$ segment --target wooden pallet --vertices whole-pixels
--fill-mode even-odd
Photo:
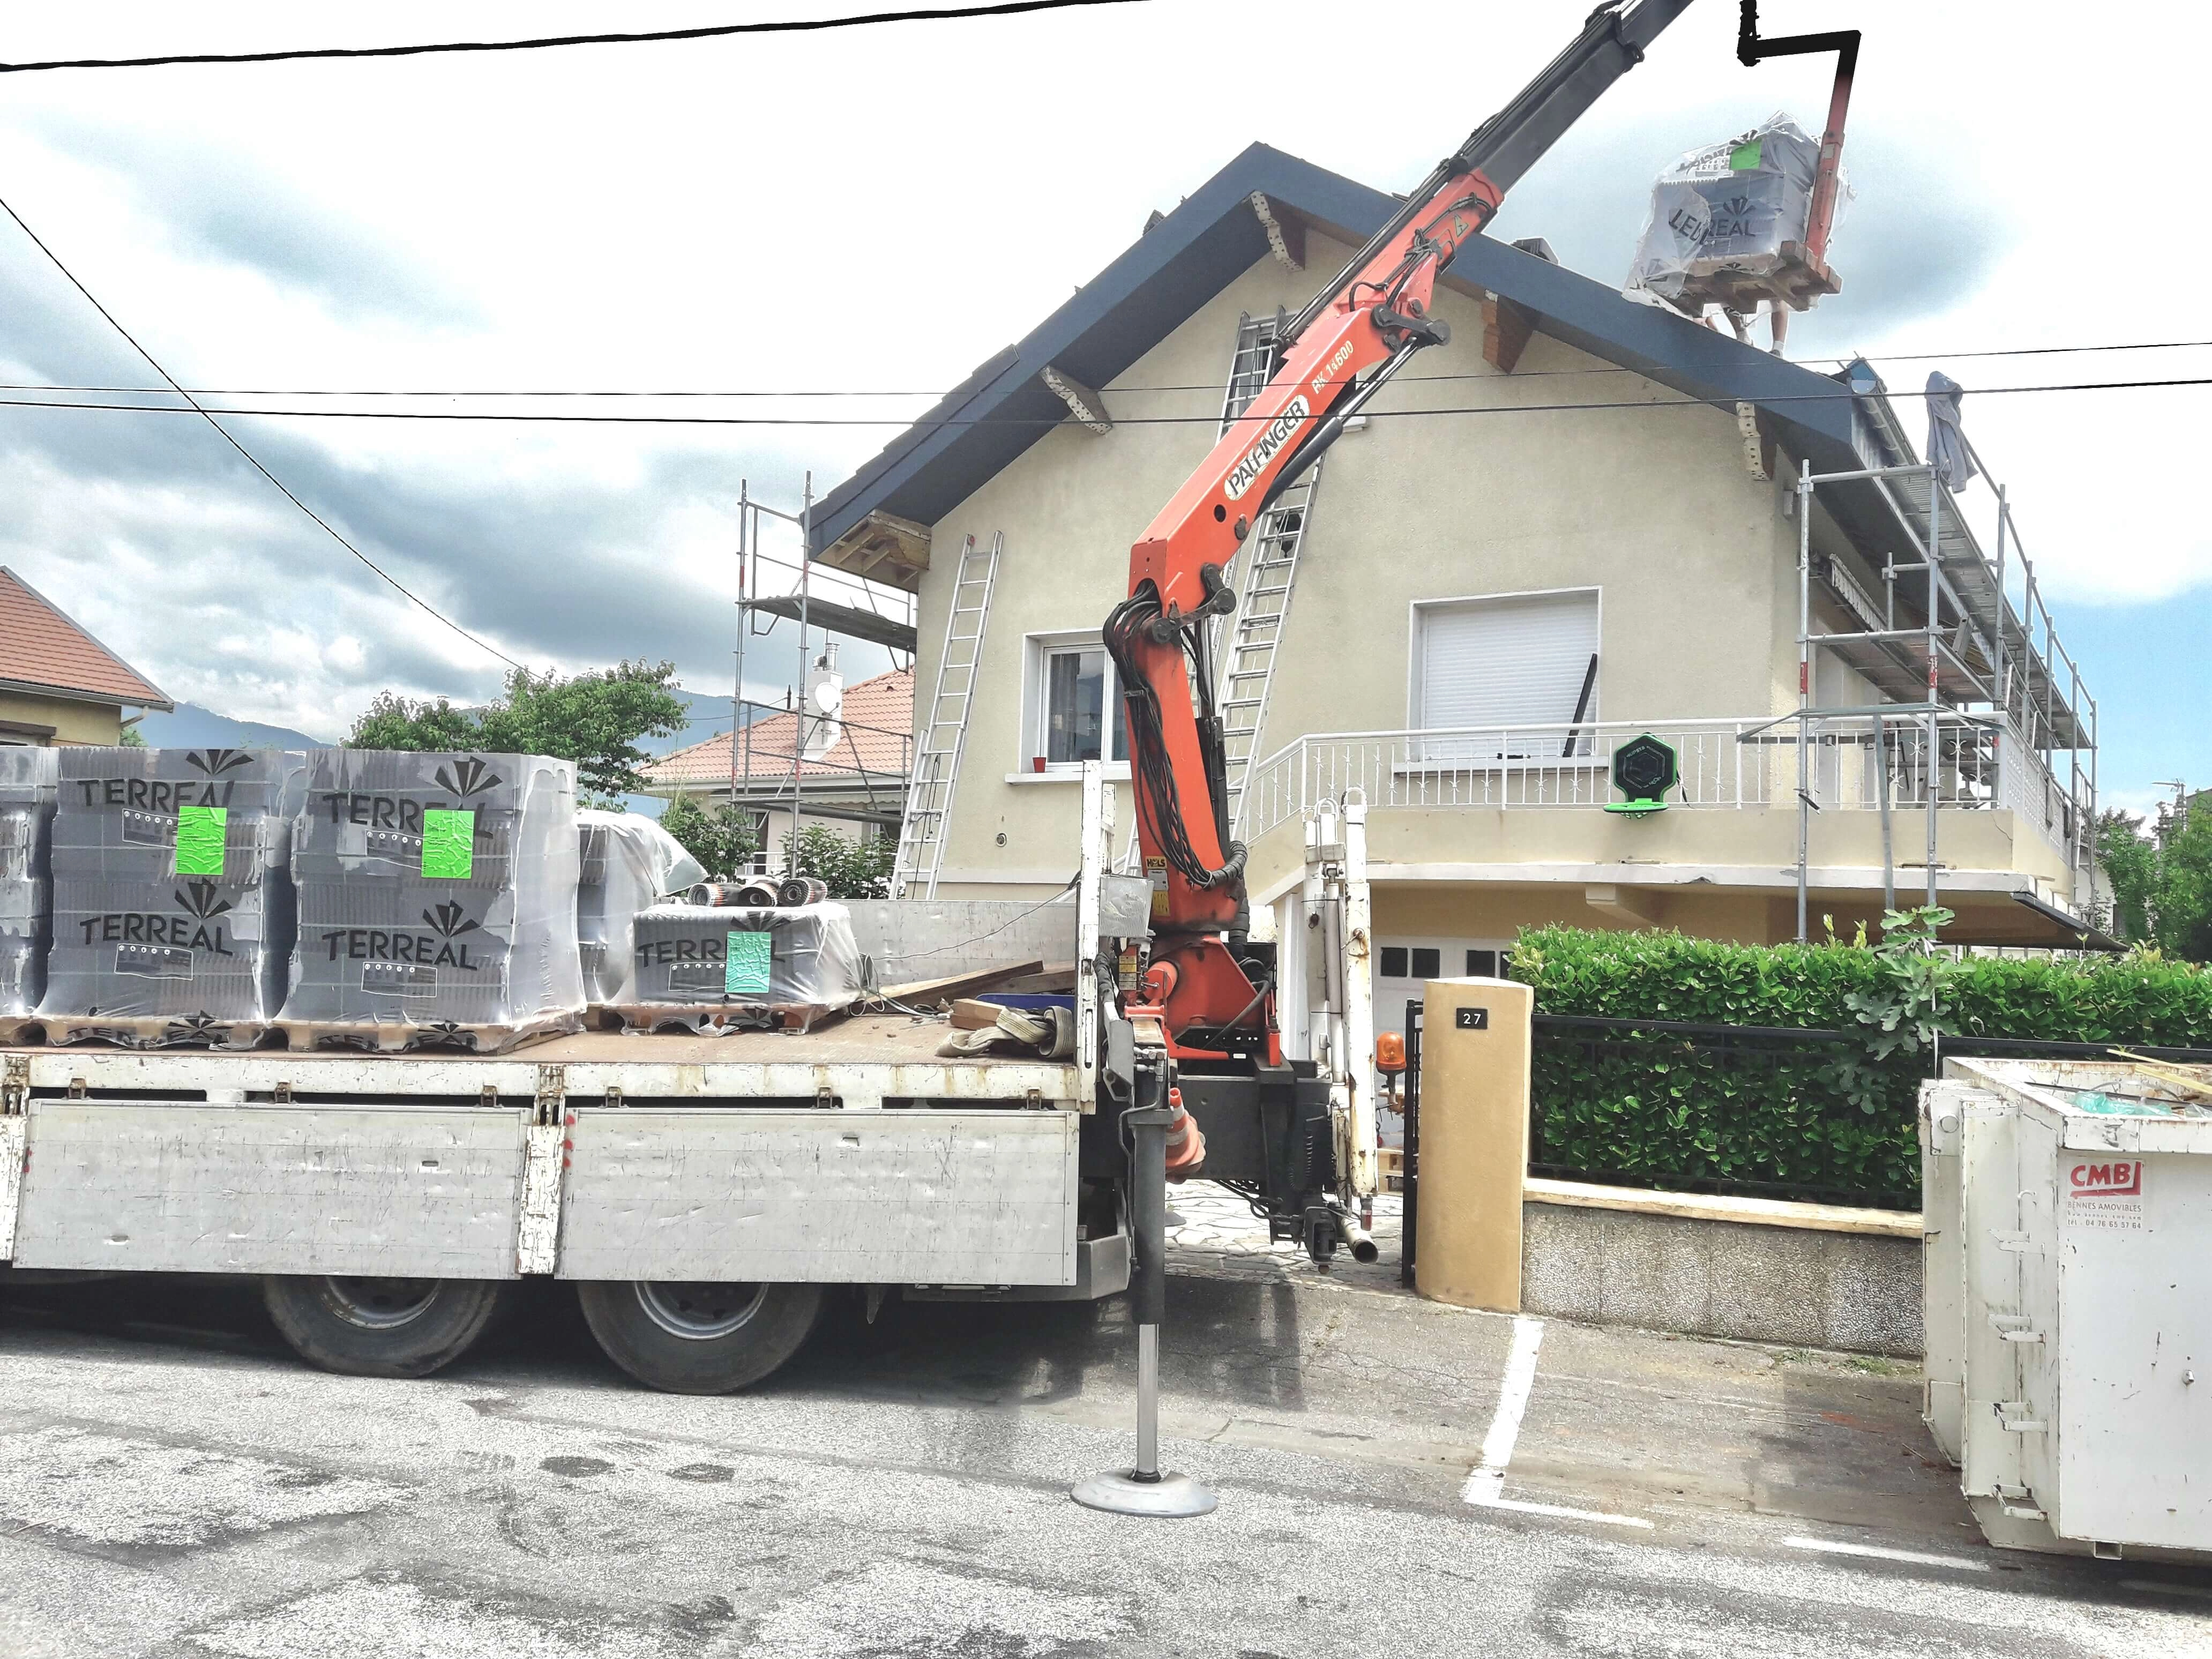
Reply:
[[[252,1049],[262,1045],[272,1027],[265,1021],[219,1018],[204,1015],[109,1016],[58,1015],[46,1018],[26,1018],[0,1026],[0,1041],[27,1045],[39,1042],[55,1048],[94,1043],[131,1048],[198,1048]]]
[[[515,1023],[467,1024],[454,1022],[416,1024],[356,1021],[318,1021],[278,1018],[268,1028],[283,1036],[285,1047],[292,1050],[354,1050],[386,1054],[445,1050],[485,1054],[501,1054],[523,1045],[581,1030],[585,1024],[582,1014],[564,1012]]]
[[[1771,269],[1753,273],[1718,259],[1692,261],[1685,285],[1674,301],[1694,316],[1705,303],[1747,315],[1757,310],[1761,302],[1771,301],[1796,312],[1807,311],[1816,300],[1839,293],[1841,282],[1824,262],[1807,252],[1801,243],[1784,242],[1777,262]]]
[[[640,1033],[674,1032],[679,1034],[715,1036],[745,1030],[806,1031],[845,1018],[848,1007],[794,1003],[757,1004],[731,1002],[692,1004],[651,1003],[609,1006],[599,1011],[613,1018],[622,1030]]]

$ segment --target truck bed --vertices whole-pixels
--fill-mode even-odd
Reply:
[[[534,1101],[548,1097],[806,1104],[868,1110],[908,1101],[1036,1103],[1074,1111],[1083,1091],[1075,1064],[1003,1055],[943,1059],[934,1052],[948,1030],[945,1023],[888,1014],[855,1016],[807,1033],[744,1032],[721,1036],[589,1031],[536,1042],[503,1054],[428,1052],[384,1054],[342,1050],[136,1050],[94,1046],[0,1048],[0,1080],[33,1097],[73,1092],[94,1098],[128,1090],[206,1100],[304,1097],[367,1102],[385,1098]]]

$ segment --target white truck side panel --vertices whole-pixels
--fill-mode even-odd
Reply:
[[[24,1268],[348,1274],[496,1279],[515,1278],[527,1110],[251,1105],[40,1099],[27,1106],[29,1159],[21,1182],[13,1261]]]
[[[558,1276],[572,1279],[1068,1286],[1075,1282],[1078,1115],[1062,1111],[905,1111],[866,1114],[705,1109],[630,1109],[574,1108],[568,1115],[568,1162],[561,1209]]]

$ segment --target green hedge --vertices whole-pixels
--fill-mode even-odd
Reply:
[[[1833,1200],[1910,1205],[1919,1183],[1915,1102],[1929,1060],[1923,1048],[1877,1054],[1877,1029],[1861,1018],[1866,1000],[1881,998],[1887,981],[1883,954],[1856,945],[1747,946],[1659,933],[1601,933],[1553,927],[1523,931],[1508,971],[1534,988],[1537,1012],[1863,1033],[1865,1042],[1828,1045],[1744,1041],[1728,1052],[1674,1033],[1548,1032],[1538,1042],[1532,1085],[1539,1164],[1649,1186],[1708,1185]],[[1969,958],[1942,968],[1936,1018],[1942,1030],[1966,1036],[2212,1047],[2212,973],[2142,953],[2080,963],[2036,958]]]

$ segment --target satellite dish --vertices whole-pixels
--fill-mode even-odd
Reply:
[[[835,717],[842,707],[842,689],[836,681],[824,679],[808,688],[807,696],[816,712],[823,717]]]

